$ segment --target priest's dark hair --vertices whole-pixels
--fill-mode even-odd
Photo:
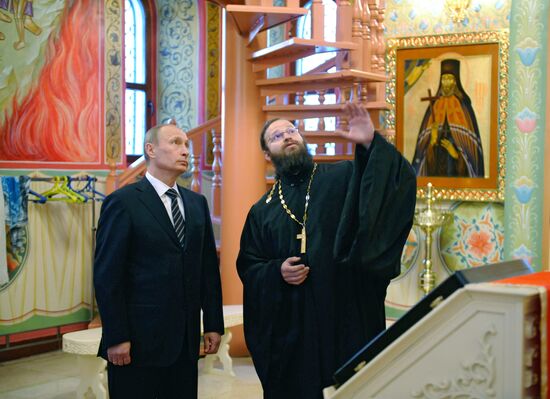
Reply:
[[[267,146],[265,138],[265,134],[267,130],[270,126],[273,123],[278,120],[281,120],[281,118],[274,118],[265,122],[260,134],[260,141],[261,149],[264,151],[269,151],[268,147]]]

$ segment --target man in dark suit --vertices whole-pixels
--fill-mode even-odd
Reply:
[[[106,198],[103,204],[98,226],[94,268],[94,283],[103,329],[99,355],[108,361],[109,390],[111,399],[193,398],[197,396],[197,365],[200,342],[200,311],[203,311],[205,354],[216,353],[224,330],[220,278],[213,232],[207,203],[204,197],[177,185],[176,178],[188,169],[188,139],[185,133],[173,124],[155,126],[146,133],[144,151],[147,162],[147,175],[139,182],[119,189]]]

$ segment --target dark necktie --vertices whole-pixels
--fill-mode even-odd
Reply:
[[[165,192],[171,200],[171,210],[174,227],[176,233],[182,247],[184,245],[185,227],[185,222],[177,201],[178,195],[175,189],[171,188]]]

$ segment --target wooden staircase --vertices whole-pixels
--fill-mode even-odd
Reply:
[[[253,71],[256,72],[262,71],[268,68],[294,61],[318,53],[339,51],[350,50],[354,50],[358,49],[358,45],[351,42],[328,42],[324,40],[307,39],[299,38],[291,38],[281,43],[255,52],[250,56],[249,61],[253,62]]]
[[[241,34],[247,35],[250,43],[258,33],[279,25],[293,20],[299,17],[307,14],[307,10],[298,6],[278,7],[259,5],[228,5],[225,7],[227,12],[231,13]]]
[[[264,100],[262,107],[266,118],[283,118],[295,121],[297,127],[303,130],[305,118],[320,118],[318,130],[325,132],[314,137],[315,142],[319,144],[335,142],[335,138],[325,131],[323,117],[337,117],[337,128],[345,129],[347,124],[342,112],[346,102],[353,101],[362,103],[369,111],[373,120],[377,124],[379,112],[388,109],[385,99],[385,80],[383,30],[384,10],[380,0],[358,0],[353,5],[348,1],[337,1],[337,33],[335,42],[329,42],[324,39],[324,6],[321,0],[314,0],[311,7],[311,38],[292,37],[280,43],[251,52],[249,60],[255,73],[277,65],[286,64],[319,52],[338,51],[335,63],[328,63],[327,69],[336,66],[336,72],[317,71],[300,76],[289,76],[268,79],[259,78],[255,81]],[[299,17],[305,14],[306,9],[297,8],[297,0],[287,1],[287,7],[274,7],[269,0],[261,0],[259,5],[251,0],[247,0],[244,5],[228,5],[225,10],[233,15],[239,27],[241,35],[249,38],[249,43],[256,37],[260,24],[262,30]],[[326,92],[336,93],[338,98],[336,105],[325,103]],[[305,95],[318,97],[317,105],[305,105]],[[247,15],[247,24],[241,23],[243,15]]]
[[[374,82],[386,82],[386,77],[383,73],[370,72],[351,69],[347,70],[342,70],[330,73],[313,73],[300,76],[292,76],[279,78],[263,79],[257,80],[256,84],[260,87],[262,96],[270,96],[296,92],[318,91],[325,90],[337,87],[342,88],[351,88],[357,85],[364,85]],[[328,67],[332,67],[331,63]]]
[[[232,16],[240,34],[247,43],[250,50],[247,58],[256,77],[255,83],[261,94],[261,108],[266,119],[283,118],[293,121],[302,132],[308,143],[318,145],[314,156],[315,162],[331,162],[354,159],[354,146],[327,129],[324,118],[336,117],[336,129],[346,129],[347,121],[343,112],[345,104],[350,101],[359,102],[368,110],[374,123],[378,124],[380,112],[388,109],[385,99],[385,89],[384,42],[383,37],[384,3],[379,0],[358,0],[353,5],[347,0],[337,2],[337,26],[336,41],[331,42],[324,39],[324,6],[321,0],[314,0],[310,11],[299,7],[298,0],[286,0],[287,7],[273,6],[271,0],[246,0],[244,4],[226,6],[226,12]],[[262,48],[264,41],[258,34],[265,30],[294,20],[306,14],[311,11],[311,38],[287,37],[282,42]],[[336,56],[309,72],[300,76],[293,75],[266,79],[266,69],[280,65],[288,65],[287,72],[295,69],[291,63],[321,52],[337,52]],[[273,183],[273,166],[266,164],[266,183],[268,187]],[[305,131],[305,119],[317,118],[316,129]],[[327,93],[336,94],[337,103],[329,103],[326,99]],[[332,144],[333,151],[328,155],[325,146],[328,142]],[[317,104],[310,104],[313,97]],[[336,71],[327,72],[335,67]]]

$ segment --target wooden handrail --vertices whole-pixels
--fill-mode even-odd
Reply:
[[[194,128],[186,132],[189,139],[194,139],[198,136],[210,131],[213,129],[217,130],[221,128],[221,116],[216,116],[218,117],[213,118]]]
[[[305,75],[309,75],[319,73],[326,72],[330,69],[336,66],[336,54],[334,57],[330,58],[321,64],[309,71],[304,74]]]
[[[221,217],[221,185],[222,181],[221,174],[222,165],[221,152],[221,129],[217,129],[212,131],[213,141],[213,157],[212,170],[214,174],[212,182],[212,201],[213,205],[212,214],[216,217]]]
[[[219,131],[221,128],[221,116],[214,118],[187,132],[187,136],[192,143],[192,176],[191,189],[196,192],[201,192],[202,188],[201,186],[202,180],[200,171],[201,159],[203,152],[203,142],[202,137],[210,131]]]
[[[146,166],[145,158],[146,157],[142,156],[135,161],[123,172],[118,176],[116,187],[122,187],[134,181],[140,175],[144,173]]]

